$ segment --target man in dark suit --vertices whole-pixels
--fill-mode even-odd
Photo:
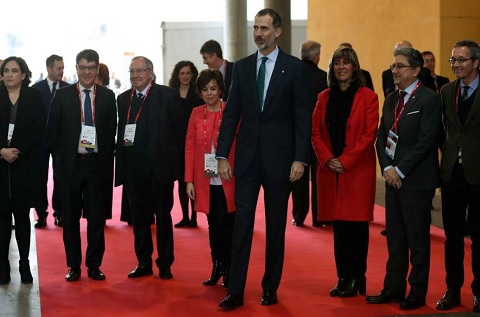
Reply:
[[[50,103],[56,90],[69,85],[68,83],[62,80],[64,72],[64,64],[62,56],[54,55],[49,56],[46,60],[47,74],[47,78],[34,84],[32,87],[39,89],[42,95],[44,105],[46,107],[45,112],[48,116],[50,109]],[[35,224],[35,228],[42,228],[46,226],[48,213],[47,211],[48,205],[47,187],[48,181],[48,173],[50,161],[50,155],[52,155],[52,166],[55,171],[56,164],[56,156],[53,150],[45,138],[42,142],[43,160],[43,176],[44,182],[42,183],[44,194],[44,198],[41,206],[36,206],[36,211],[38,219]],[[61,227],[63,224],[60,194],[60,188],[57,177],[56,172],[54,172],[53,175],[53,182],[54,184],[52,198],[52,206],[54,211],[53,215],[54,219],[54,224]]]
[[[382,86],[385,98],[391,93],[397,90],[397,88],[394,82],[394,78],[393,78],[391,69],[385,69],[382,74]],[[426,68],[422,67],[418,77],[424,86],[429,88],[435,91],[435,84],[433,79],[430,75],[430,71]],[[396,43],[394,47],[394,52],[398,48],[406,47],[411,48],[414,46],[407,40],[403,40]]]
[[[179,93],[177,89],[159,85],[154,83],[154,73],[153,64],[147,57],[137,56],[132,59],[130,66],[130,79],[133,88],[126,91],[117,97],[119,116],[119,124],[116,151],[115,186],[123,185],[131,205],[135,252],[138,262],[137,266],[128,274],[128,278],[136,278],[153,274],[152,265],[153,244],[150,225],[153,214],[156,219],[156,242],[158,257],[155,262],[160,271],[159,278],[164,279],[172,279],[171,266],[174,261],[174,250],[172,218],[170,213],[174,202],[173,193],[175,180],[178,178],[180,169],[178,162],[181,139],[181,127],[177,124],[180,120]]]
[[[105,276],[100,269],[105,249],[104,228],[106,219],[111,212],[108,207],[113,179],[113,169],[116,123],[116,109],[114,92],[94,83],[99,63],[99,55],[95,50],[86,49],[77,54],[76,61],[76,67],[79,80],[76,84],[57,90],[52,100],[48,126],[48,137],[57,156],[58,178],[62,189],[61,194],[63,217],[63,237],[67,260],[67,264],[70,268],[65,278],[68,282],[77,281],[81,276],[81,267],[82,255],[80,229],[80,219],[82,215],[87,219],[87,246],[85,263],[88,268],[88,276],[95,280],[104,280]]]
[[[228,61],[223,58],[222,48],[218,42],[214,40],[209,40],[203,44],[200,50],[200,54],[202,55],[203,63],[207,65],[209,69],[215,69],[219,70],[222,74],[224,79],[225,89],[222,95],[222,98],[225,102],[228,98],[229,91],[231,84],[232,73],[233,67],[233,63]]]
[[[439,96],[432,90],[425,87],[417,78],[424,62],[420,52],[414,49],[405,47],[394,50],[394,61],[391,67],[395,84],[399,88],[397,93],[390,94],[384,102],[383,113],[378,131],[376,147],[380,166],[385,179],[386,191],[385,195],[388,256],[383,290],[377,296],[367,296],[367,302],[374,304],[381,304],[400,300],[400,310],[411,310],[424,306],[428,285],[430,258],[430,230],[431,216],[430,212],[431,202],[439,183],[439,172],[437,148],[441,127],[441,105]],[[408,296],[405,299],[409,261],[412,267],[408,279],[411,288]]]
[[[237,210],[234,228],[231,263],[227,296],[219,305],[227,310],[243,305],[243,299],[253,234],[256,205],[261,185],[264,191],[266,228],[266,246],[265,271],[262,282],[263,293],[261,299],[261,305],[271,305],[278,302],[276,293],[280,283],[283,268],[287,209],[290,190],[290,182],[298,181],[304,174],[304,165],[309,163],[311,142],[311,111],[308,100],[305,64],[296,58],[283,52],[277,45],[277,39],[282,33],[280,16],[273,9],[263,9],[254,17],[253,36],[259,51],[235,63],[229,98],[220,129],[217,153],[219,175],[225,181],[229,181],[233,174],[227,158],[236,135],[235,176],[236,184],[235,201]]]
[[[424,63],[423,67],[429,70],[430,72],[430,76],[431,76],[433,80],[436,93],[439,94],[442,87],[445,85],[449,83],[449,78],[438,75],[435,73],[435,69],[436,63],[434,54],[430,51],[423,51],[422,54],[423,60],[424,58]]]
[[[297,181],[291,184],[292,198],[292,215],[293,217],[292,224],[296,226],[303,226],[306,217],[309,209],[309,184],[311,179],[311,197],[312,225],[316,227],[321,226],[317,219],[318,210],[317,201],[316,171],[317,161],[315,153],[311,147],[310,158],[310,165],[305,167],[304,175]],[[307,76],[307,92],[310,109],[310,115],[312,114],[316,104],[318,94],[327,88],[327,73],[317,66],[320,60],[321,48],[321,44],[315,41],[305,41],[301,47],[301,55],[302,61],[306,64]]]
[[[476,42],[469,40],[463,40],[455,43],[450,60],[451,67],[457,79],[453,82],[446,85],[441,89],[441,96],[446,137],[443,148],[441,164],[442,190],[442,210],[443,224],[446,237],[445,244],[446,294],[437,302],[436,309],[441,310],[447,310],[461,304],[461,289],[464,283],[464,238],[466,231],[470,236],[471,242],[472,266],[474,279],[471,286],[474,297],[473,312],[480,312],[480,168],[479,164],[480,150],[480,95],[478,91],[479,79],[478,68],[480,64],[480,48]]]

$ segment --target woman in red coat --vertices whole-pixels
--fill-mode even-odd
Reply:
[[[202,283],[207,286],[215,285],[223,275],[223,286],[227,286],[228,280],[228,270],[230,259],[234,218],[234,181],[222,181],[217,172],[215,155],[219,131],[225,104],[220,98],[224,89],[223,77],[219,71],[207,69],[200,73],[197,80],[197,87],[205,104],[194,108],[189,120],[185,146],[185,178],[187,194],[195,203],[195,211],[206,213],[209,230],[209,240],[213,265],[211,277]],[[228,160],[233,160],[234,153],[233,149]]]
[[[366,285],[366,273],[369,233],[369,223],[373,218],[376,178],[376,159],[374,145],[378,126],[379,114],[378,96],[366,87],[355,50],[348,48],[339,48],[333,54],[329,63],[328,80],[329,88],[318,95],[318,99],[312,118],[312,143],[319,162],[317,169],[318,220],[322,222],[333,222],[334,238],[334,250],[338,279],[338,283],[330,292],[331,296],[347,297],[365,293]]]

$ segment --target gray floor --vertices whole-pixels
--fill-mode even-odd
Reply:
[[[31,271],[34,279],[33,284],[27,285],[20,283],[19,264],[18,265],[19,259],[14,230],[12,230],[12,237],[10,247],[9,259],[11,267],[11,282],[7,285],[0,285],[0,316],[36,317],[41,315],[40,297],[38,279],[38,271],[36,247],[36,243],[32,217],[33,216],[31,211],[32,229],[30,255],[29,259],[30,261]]]

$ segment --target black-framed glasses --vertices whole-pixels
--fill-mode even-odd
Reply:
[[[145,68],[143,69],[130,69],[129,72],[130,74],[136,76],[134,75],[139,75],[139,76],[143,75],[143,73],[151,69],[149,68]]]
[[[414,67],[410,65],[396,64],[391,64],[389,67],[392,72],[396,67],[397,70],[401,70],[408,67]]]
[[[457,61],[459,64],[463,64],[466,61],[474,59],[472,58],[463,58],[461,57],[457,59],[458,58],[451,58],[449,59],[449,63],[452,65],[456,63]]]
[[[88,66],[76,65],[78,70],[82,72],[85,72],[87,70],[92,71],[96,71],[98,68],[98,66]]]

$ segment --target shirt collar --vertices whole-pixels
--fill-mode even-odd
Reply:
[[[274,62],[276,62],[277,56],[278,58],[279,50],[277,45],[274,50],[268,55],[265,57],[268,57],[268,59]],[[261,58],[264,57],[258,50],[257,53],[257,63],[260,62],[261,62]]]

